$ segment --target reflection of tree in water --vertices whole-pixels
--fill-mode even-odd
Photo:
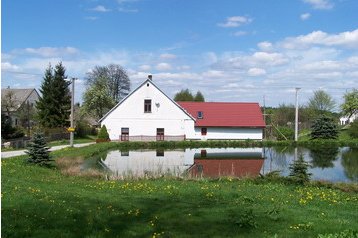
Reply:
[[[314,147],[310,148],[310,157],[312,158],[311,163],[313,167],[324,168],[330,168],[334,167],[333,160],[334,162],[337,158],[338,153],[339,149],[338,146],[332,145],[328,146],[318,147]]]
[[[358,181],[358,149],[356,148],[351,148],[346,151],[342,153],[342,165],[344,168],[345,173],[347,177],[353,181]]]
[[[287,147],[272,147],[270,148],[266,148],[266,159],[272,160],[272,161],[276,167],[277,166],[279,169],[283,169],[287,167],[288,167],[287,156],[287,152],[288,154],[290,149]]]

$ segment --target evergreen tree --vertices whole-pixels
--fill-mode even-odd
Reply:
[[[69,88],[68,89],[69,82],[65,82],[65,69],[61,62],[56,65],[54,71],[51,65],[46,69],[43,82],[42,83],[40,91],[42,95],[40,99],[37,101],[36,106],[38,113],[38,120],[40,125],[44,127],[50,128],[65,127],[69,125],[69,120],[71,98]]]
[[[109,135],[108,133],[105,125],[103,125],[100,130],[98,134],[98,139],[102,139],[109,140]]]
[[[184,89],[186,90],[182,90],[175,95],[174,97],[174,101],[194,101],[194,97],[190,91],[188,90],[190,89]]]
[[[336,123],[334,122],[332,118],[325,116],[321,116],[321,117],[317,119],[313,122],[311,134],[311,139],[336,139],[338,136],[338,131]]]
[[[197,92],[194,98],[194,101],[199,102],[205,102],[205,99],[203,95],[200,91],[197,91]]]
[[[289,167],[290,172],[289,176],[296,182],[302,184],[309,181],[312,174],[310,173],[308,173],[309,164],[305,161],[302,155],[300,155],[298,159],[292,163]]]
[[[45,166],[49,167],[50,166],[50,162],[53,161],[50,157],[48,148],[43,134],[41,133],[35,132],[33,138],[28,147],[26,153],[30,156],[27,160],[28,163],[31,163],[36,164],[41,166]]]

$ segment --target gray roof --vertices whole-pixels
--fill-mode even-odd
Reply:
[[[12,93],[14,97],[16,104],[15,108],[13,108],[13,111],[16,111],[28,98],[34,90],[38,94],[35,88],[21,89],[13,89],[8,88],[4,89],[1,89],[1,100],[3,105],[3,102],[6,98],[9,93]]]

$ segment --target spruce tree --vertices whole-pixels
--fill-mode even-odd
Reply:
[[[308,173],[309,163],[305,161],[302,155],[300,155],[298,159],[292,163],[289,167],[290,172],[289,176],[296,182],[300,184],[303,184],[309,181],[312,174],[310,173]]]
[[[37,165],[49,167],[51,165],[50,162],[53,161],[50,157],[48,148],[43,134],[41,133],[35,132],[33,136],[32,141],[30,142],[26,152],[29,156],[27,160],[28,163],[37,164]]]
[[[41,86],[40,91],[42,95],[38,101],[37,100],[36,106],[38,113],[38,120],[41,126],[48,128],[57,128],[64,127],[69,125],[69,120],[71,98],[69,88],[68,89],[69,82],[65,82],[65,69],[61,62],[56,65],[54,70],[50,64],[45,72],[44,79]]]

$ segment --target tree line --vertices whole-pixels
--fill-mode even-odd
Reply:
[[[105,66],[97,66],[87,73],[85,79],[86,89],[83,95],[83,101],[82,105],[76,105],[75,115],[77,127],[75,132],[81,135],[81,128],[89,125],[87,118],[91,118],[96,121],[103,117],[106,113],[130,92],[131,86],[129,77],[125,69],[119,65],[113,64]],[[33,108],[30,108],[25,106],[17,112],[23,127],[29,121],[29,117],[36,122],[38,128],[42,128],[50,130],[60,129],[62,130],[70,125],[69,119],[70,115],[71,99],[69,87],[70,82],[67,80],[66,69],[60,61],[54,68],[50,64],[45,70],[42,83],[40,89],[41,97]],[[358,113],[358,90],[354,89],[344,94],[344,103],[340,105],[341,113],[333,112],[336,104],[332,97],[323,90],[315,91],[307,104],[299,107],[299,113],[300,129],[303,130],[311,128],[313,121],[322,116],[326,116],[332,118],[337,122],[340,115],[346,115],[349,117]],[[265,107],[265,119],[267,125],[271,125],[281,131],[272,130],[270,134],[279,139],[283,136],[291,138],[293,135],[293,130],[295,114],[294,105],[286,104],[282,104],[275,108],[271,107]],[[8,119],[10,113],[9,109],[14,105],[12,95],[8,95],[2,103],[2,137],[5,138],[15,134],[21,137],[21,133],[16,133],[16,128],[12,128]],[[194,94],[188,89],[183,89],[174,95],[174,101],[187,101],[204,102],[205,100],[203,93],[198,91]]]

